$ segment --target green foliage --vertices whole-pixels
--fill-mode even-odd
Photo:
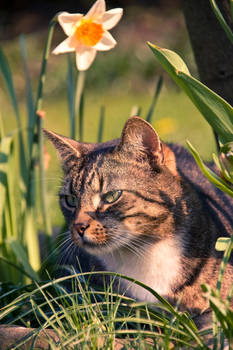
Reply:
[[[210,0],[210,3],[215,14],[218,20],[225,32],[227,36],[230,40],[233,45],[233,34],[230,28],[226,22],[222,14],[219,9],[215,0]],[[231,4],[231,10],[232,8],[232,0],[230,0]],[[232,19],[233,17],[233,11],[232,13]]]
[[[48,216],[46,209],[46,201],[44,183],[43,160],[43,145],[41,129],[42,129],[42,117],[40,113],[46,66],[53,28],[56,21],[52,20],[50,26],[48,37],[45,47],[39,81],[37,97],[34,104],[30,78],[27,65],[25,44],[23,36],[20,40],[21,50],[24,69],[27,92],[28,121],[26,132],[27,136],[25,141],[22,127],[22,123],[10,68],[2,49],[0,51],[0,69],[11,101],[15,112],[18,129],[14,135],[4,135],[2,130],[0,137],[1,159],[0,165],[1,169],[1,180],[0,195],[1,199],[0,216],[1,235],[0,258],[1,269],[4,270],[7,261],[9,269],[5,278],[16,282],[17,281],[25,282],[26,275],[33,279],[39,279],[36,273],[40,267],[40,255],[37,229],[35,225],[36,211],[37,204],[35,187],[37,166],[36,165],[39,158],[40,181],[42,197],[42,211],[44,215],[45,231],[47,234],[51,233]],[[21,272],[16,279],[17,270],[12,269],[12,262],[21,264],[21,268],[26,270],[24,276]]]
[[[202,287],[205,296],[208,300],[211,308],[217,321],[221,326],[221,330],[217,330],[221,333],[222,332],[230,345],[231,347],[233,344],[233,311],[229,306],[231,298],[232,300],[232,295],[229,298],[229,300],[223,300],[219,295],[218,291],[217,291],[213,289],[208,285],[204,284]],[[219,339],[221,336],[219,333]],[[231,293],[232,294],[232,290]]]
[[[113,283],[119,277],[130,281],[139,285],[158,297],[156,305],[144,303],[138,303],[133,299],[113,292],[112,283],[101,290],[94,290],[87,281],[94,273],[73,274],[41,285],[28,286],[26,291],[21,289],[21,293],[14,291],[0,295],[1,304],[6,305],[0,312],[0,322],[37,327],[36,334],[42,329],[52,328],[59,336],[60,344],[54,344],[53,339],[48,340],[52,349],[77,349],[90,347],[94,349],[107,349],[112,348],[117,340],[124,343],[126,348],[132,348],[141,349],[145,347],[149,349],[179,349],[182,345],[186,348],[207,349],[204,340],[204,334],[198,331],[192,319],[185,313],[179,312],[164,299],[148,287],[127,277],[116,274],[112,275]],[[24,343],[24,338],[18,347]]]
[[[218,134],[222,143],[230,142],[233,138],[233,108],[222,98],[196,79],[191,76],[187,67],[179,55],[172,51],[165,49],[163,49],[149,43],[149,46],[156,57],[177,84],[189,97],[202,114],[207,121]]]
[[[52,231],[46,194],[44,163],[43,117],[42,102],[47,64],[56,17],[50,23],[43,55],[36,100],[33,99],[32,86],[28,67],[25,41],[23,35],[20,39],[20,45],[26,85],[27,126],[25,131],[22,127],[22,121],[10,68],[2,49],[0,49],[0,69],[16,117],[17,131],[8,135],[0,127],[0,266],[1,272],[0,295],[0,322],[37,327],[36,335],[42,329],[53,328],[58,335],[62,332],[60,344],[56,344],[50,339],[51,349],[61,349],[100,348],[105,349],[114,348],[115,340],[124,341],[124,349],[177,349],[184,348],[208,349],[205,338],[209,333],[214,339],[214,345],[216,349],[227,340],[231,347],[233,330],[233,314],[229,306],[233,291],[233,287],[226,302],[220,298],[221,283],[226,265],[233,246],[233,239],[220,239],[216,244],[216,249],[225,251],[216,291],[205,284],[203,290],[213,312],[214,318],[213,328],[203,331],[199,331],[189,315],[178,311],[180,306],[174,307],[149,287],[128,277],[115,274],[113,278],[124,278],[144,288],[158,299],[156,305],[145,303],[138,303],[134,300],[113,292],[111,283],[102,290],[95,289],[87,282],[93,273],[75,274],[45,283],[40,283],[40,270],[41,266],[37,228],[35,224],[40,202],[43,219],[43,229],[47,237],[48,252],[54,250],[50,237]],[[233,109],[227,102],[190,75],[187,66],[175,52],[149,44],[151,49],[161,64],[189,97],[215,131],[219,134],[222,143],[220,155],[214,155],[214,160],[223,177],[220,177],[205,165],[196,149],[188,142],[188,146],[196,161],[207,178],[219,188],[232,196],[233,170]],[[84,140],[84,87],[85,77],[83,73],[77,75],[70,59],[68,59],[67,74],[67,95],[69,115],[70,136],[76,139],[76,130],[78,125],[79,140]],[[128,71],[129,54],[108,66],[103,59],[104,69],[92,71],[92,80],[101,75],[99,80],[103,88],[102,72],[108,69],[112,72],[106,86],[115,78],[118,70],[123,74]],[[159,77],[151,105],[145,117],[150,123],[162,86],[162,78]],[[105,108],[101,107],[96,135],[98,142],[102,141],[106,121]],[[210,0],[215,13],[230,38],[232,36],[217,7],[214,0]],[[151,65],[145,68],[145,76],[151,76]],[[34,281],[33,285],[21,286],[30,280]],[[131,113],[139,112],[140,108],[135,106]],[[67,287],[68,282],[72,287],[70,291]],[[15,283],[5,283],[10,280]]]
[[[220,157],[214,154],[213,157],[216,164],[223,178],[220,177],[204,164],[200,156],[190,142],[187,142],[188,147],[195,159],[198,165],[206,177],[216,186],[223,191],[232,196],[233,196],[233,191],[232,186],[228,182],[233,183],[233,174],[232,170],[233,160],[232,156],[233,134],[233,108],[222,98],[196,79],[191,76],[187,67],[179,55],[172,51],[165,49],[163,49],[149,43],[149,46],[161,64],[174,80],[177,84],[190,98],[195,105],[200,111],[204,117],[218,135],[221,143],[221,153]]]

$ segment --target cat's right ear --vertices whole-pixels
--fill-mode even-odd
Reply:
[[[81,158],[85,152],[85,150],[84,146],[80,143],[67,137],[63,136],[60,135],[46,129],[42,129],[44,133],[54,146],[58,152],[61,158],[63,166],[63,170],[66,172],[74,163],[75,162],[77,162],[77,159]]]

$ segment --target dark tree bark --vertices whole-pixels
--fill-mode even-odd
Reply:
[[[189,34],[199,74],[200,80],[210,88],[221,96],[233,106],[233,46],[219,23],[208,0],[182,0],[182,5],[187,27]],[[217,3],[221,11],[223,16],[230,27],[233,31],[233,22],[231,17],[229,0],[218,0]]]

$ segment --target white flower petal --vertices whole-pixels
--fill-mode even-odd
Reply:
[[[69,36],[73,34],[75,26],[78,21],[80,21],[83,16],[83,15],[78,13],[76,14],[71,14],[67,12],[63,12],[58,15],[58,19],[59,23],[63,29],[66,35]]]
[[[116,45],[116,41],[115,40],[109,32],[105,31],[101,39],[94,47],[96,50],[101,51],[106,51],[111,49]]]
[[[94,20],[96,20],[101,17],[105,13],[106,9],[105,0],[97,0],[93,5],[86,15],[85,14],[85,18],[90,18]]]
[[[54,54],[58,54],[67,52],[71,52],[75,51],[75,48],[70,37],[69,37],[66,39],[55,48],[52,52]]]
[[[84,71],[88,69],[94,60],[96,55],[96,49],[95,49],[92,47],[81,46],[76,49],[76,64],[79,71]]]
[[[105,30],[109,30],[113,28],[120,20],[122,16],[123,12],[123,9],[121,8],[116,8],[105,12],[102,17],[101,22],[102,25]]]

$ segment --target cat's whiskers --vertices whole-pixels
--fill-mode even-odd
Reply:
[[[67,237],[65,237],[63,241],[59,244],[58,249],[64,252],[62,253],[58,262],[58,264],[65,264],[67,257],[71,255],[71,248],[75,249],[75,245],[70,236],[71,235],[67,235]],[[69,232],[68,230],[67,234]],[[70,254],[67,254],[68,253]]]
[[[124,230],[122,231],[116,231],[116,235],[113,236],[113,241],[117,243],[118,249],[121,246],[125,247],[127,249],[134,254],[141,258],[145,259],[145,257],[148,257],[151,253],[151,252],[150,248],[154,246],[154,244],[153,243],[141,238],[140,235],[135,237],[135,234],[133,233],[129,230]],[[119,245],[119,238],[120,240],[120,246]],[[120,238],[119,237],[120,234]]]
[[[135,255],[136,255],[140,258],[145,258],[145,251],[147,254],[148,248],[149,247],[153,245],[149,242],[146,242],[141,239],[135,239],[135,236],[130,232],[124,231],[124,234],[130,233],[131,237],[131,239],[126,238],[124,235],[121,236],[120,241],[120,246],[119,243],[119,237],[116,235],[112,237],[113,239],[112,243],[114,244],[116,243],[118,249],[120,249],[122,247],[126,248],[128,250]]]

